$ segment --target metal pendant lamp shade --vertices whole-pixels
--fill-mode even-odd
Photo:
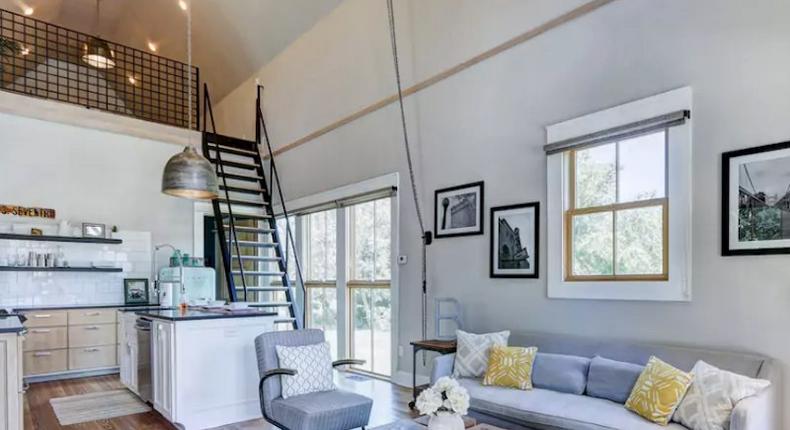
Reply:
[[[212,200],[218,196],[218,180],[212,164],[205,158],[198,154],[192,146],[188,146],[180,153],[170,158],[164,169],[162,181],[162,192],[172,196],[196,200]]]
[[[92,37],[88,42],[83,45],[83,53],[82,57],[83,61],[92,66],[101,69],[109,69],[115,67],[115,55],[113,50],[109,46],[107,42],[98,37]]]

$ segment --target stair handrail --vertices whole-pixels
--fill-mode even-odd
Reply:
[[[291,229],[289,217],[273,152],[261,106],[261,93],[264,87],[258,83],[257,87],[256,110],[256,139],[258,140],[265,140],[270,166],[270,178],[271,190],[274,190],[274,182],[276,181],[278,195],[283,216],[285,220],[286,230],[286,247],[285,252],[287,252],[289,242],[294,250],[293,257],[295,263],[297,276],[303,299],[307,301],[307,293],[301,265],[298,254],[295,240]],[[301,311],[302,326],[306,328],[306,310],[307,304],[305,303]],[[259,130],[263,131],[263,139],[261,137]],[[287,277],[287,269],[285,275]]]
[[[229,220],[230,240],[235,246],[238,257],[240,274],[244,295],[244,301],[248,300],[248,293],[244,271],[243,262],[237,235],[228,188],[221,156],[221,151],[216,150],[215,155],[217,158],[217,165],[220,170],[225,194]],[[216,145],[220,145],[217,141],[216,125],[214,119],[212,106],[207,84],[204,82],[204,116],[208,113],[211,123],[212,131],[207,131],[207,121],[204,120],[203,128],[205,132],[210,133],[214,136]],[[231,301],[236,301],[235,281],[229,287],[230,296]],[[229,255],[227,269],[231,279],[233,277],[232,262],[232,255]],[[221,218],[219,221],[219,228],[224,228],[224,222]]]

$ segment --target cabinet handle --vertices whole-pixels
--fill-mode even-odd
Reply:
[[[33,318],[51,318],[51,314],[37,314],[33,316],[35,317]]]
[[[84,352],[98,352],[99,350],[99,348],[86,348],[85,347]]]
[[[99,316],[100,314],[100,312],[88,312],[83,315],[87,316]]]
[[[36,357],[48,357],[52,355],[52,353],[50,352],[37,352],[33,354],[35,358]]]
[[[99,330],[99,327],[97,326],[89,326],[84,328],[86,329],[84,330]]]
[[[34,329],[30,331],[33,333],[50,333],[51,331],[51,329]]]

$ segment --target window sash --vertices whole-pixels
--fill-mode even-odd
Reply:
[[[664,197],[645,200],[633,201],[581,208],[576,208],[576,152],[587,148],[575,149],[568,151],[568,186],[567,207],[564,219],[565,255],[564,274],[565,281],[572,282],[599,281],[667,281],[669,277],[669,211],[668,165],[668,147],[665,143],[665,154]],[[662,207],[662,274],[617,274],[617,212],[632,209],[655,207]],[[612,213],[612,275],[575,275],[573,269],[573,219],[577,216],[594,214],[599,213]],[[618,154],[615,167],[615,198],[619,197],[619,141],[611,141],[606,143],[616,145]],[[665,139],[668,139],[668,130],[664,129]],[[659,130],[652,130],[652,134]]]
[[[356,227],[357,209],[358,205],[348,206],[348,232],[349,240],[348,247],[349,251],[348,253],[349,279],[349,284],[372,285],[381,283],[386,284],[390,284],[392,269],[390,266],[390,278],[383,279],[381,278],[376,278],[376,256],[375,252],[378,240],[382,240],[376,234],[374,226],[373,250],[374,248],[373,267],[373,279],[356,279],[358,262],[356,256]],[[378,202],[379,201],[384,202],[392,197],[384,197],[360,203]],[[389,226],[390,232],[390,248],[391,250],[392,232],[392,220],[391,217]],[[373,222],[375,227],[375,218],[376,214],[374,205],[373,214],[374,218]],[[390,199],[389,204],[393,204]]]

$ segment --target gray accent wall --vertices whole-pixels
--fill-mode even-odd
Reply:
[[[786,374],[790,367],[790,256],[720,257],[720,155],[724,151],[790,140],[790,3],[783,0],[619,0],[409,97],[406,106],[427,223],[432,227],[433,189],[481,180],[486,182],[486,235],[437,240],[429,249],[431,296],[455,296],[463,302],[470,331],[507,329],[567,333],[600,338],[632,339],[753,351],[777,358]],[[684,86],[693,87],[693,300],[689,303],[662,303],[547,299],[546,280],[488,278],[489,207],[531,201],[542,201],[541,274],[546,273],[545,218],[546,186],[545,125]],[[385,2],[347,0],[221,102],[217,108],[221,132],[251,137],[255,78],[266,85],[264,109],[275,146],[291,142],[394,92]],[[409,255],[409,263],[400,267],[400,344],[406,350],[398,365],[403,372],[411,369],[409,341],[419,337],[419,236],[405,166],[396,105],[390,105],[282,155],[278,160],[288,198],[297,198],[394,171],[401,172],[401,254]],[[395,2],[405,86],[444,70],[577,5],[580,1],[527,0],[412,0]],[[790,408],[785,412],[785,427],[790,428]]]

